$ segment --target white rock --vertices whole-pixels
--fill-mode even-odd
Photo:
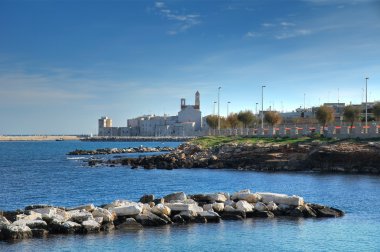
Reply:
[[[31,228],[45,228],[47,227],[47,223],[45,221],[41,220],[31,220],[21,219],[12,223],[13,225],[22,226],[27,226]]]
[[[182,211],[178,214],[182,216],[195,217],[197,216],[199,212],[197,212],[190,210],[184,210],[186,211]]]
[[[75,222],[69,221],[67,221],[63,223],[62,226],[68,229],[73,229],[80,228],[81,226],[81,225]]]
[[[213,211],[204,211],[199,213],[198,212],[199,216],[204,217],[219,217],[221,216],[217,213]]]
[[[140,205],[135,203],[135,204],[127,206],[122,206],[113,208],[113,209],[111,210],[115,212],[117,216],[134,216],[139,214],[143,211],[143,207]]]
[[[100,228],[100,224],[94,220],[86,220],[88,221],[83,221],[82,226],[88,231],[94,231],[99,229]]]
[[[212,206],[213,210],[219,212],[223,211],[224,209],[224,203],[213,203]]]
[[[248,212],[252,212],[253,210],[252,206],[248,202],[244,200],[241,200],[236,203],[236,209],[240,210],[241,211]]]
[[[114,221],[116,218],[116,214],[110,212],[109,210],[101,208],[95,208],[92,213],[92,214],[94,218],[101,217],[103,218],[103,221],[108,222]]]
[[[258,193],[262,198],[262,202],[267,203],[271,202],[272,201],[277,204],[284,204],[292,206],[299,206],[304,204],[304,199],[301,197],[293,195],[294,196],[289,196],[285,194],[281,194],[264,192],[265,193]]]
[[[203,206],[203,210],[206,211],[213,210],[213,205],[211,204],[206,204],[204,205]]]
[[[208,198],[209,196],[211,200],[217,202],[225,202],[229,197],[228,198],[225,194],[221,193],[216,193],[214,194],[208,194]]]
[[[274,211],[278,209],[278,205],[277,207],[276,203],[272,202],[269,202],[267,205],[268,210],[270,211]]]
[[[91,213],[84,210],[73,210],[68,212],[71,216],[70,220],[78,223],[82,223],[82,222],[90,220],[94,220],[93,215]]]
[[[198,206],[197,204],[193,204],[177,203],[165,203],[165,207],[166,206],[172,210],[170,211],[187,211],[202,212],[203,210],[203,208]]]
[[[224,207],[224,211],[227,212],[233,212],[237,210],[233,207],[229,205],[227,205]]]
[[[262,202],[258,202],[256,203],[254,208],[258,211],[267,211],[268,209],[266,205]]]
[[[187,199],[187,197],[185,193],[183,192],[177,192],[164,196],[164,198],[165,202],[178,201],[183,201]]]
[[[164,215],[170,216],[171,214],[171,209],[168,207],[162,204],[158,204],[152,208],[151,212],[155,214],[161,215],[162,214],[166,214]]]
[[[57,209],[52,207],[48,207],[50,208],[43,208],[33,209],[33,212],[41,214],[42,218],[45,219],[51,219],[56,215],[57,211]]]
[[[32,211],[31,210],[29,215],[22,214],[16,215],[16,220],[37,220],[37,219],[41,220],[42,218],[42,214]]]
[[[96,207],[92,204],[87,204],[89,205],[83,205],[74,207],[69,209],[70,210],[85,210],[89,212],[93,211],[95,208]]]
[[[248,202],[249,203],[255,203],[261,200],[261,196],[256,193],[251,193],[249,189],[245,190],[244,190],[234,193],[231,197],[232,200],[244,200]]]

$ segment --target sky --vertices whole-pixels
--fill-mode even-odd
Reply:
[[[255,112],[257,103],[260,111],[263,84],[264,110],[292,111],[301,106],[311,107],[326,102],[360,103],[365,100],[365,77],[369,77],[367,93],[368,101],[380,100],[380,0],[304,0],[228,1],[216,0],[176,1],[68,0],[0,0],[0,134],[84,134],[97,133],[97,120],[103,115],[113,119],[113,126],[126,126],[127,119],[146,114],[176,115],[180,109],[180,98],[186,98],[187,104],[194,104],[194,93],[200,91],[202,116],[212,114],[220,86],[220,114],[225,116],[229,102],[229,113],[248,109]]]

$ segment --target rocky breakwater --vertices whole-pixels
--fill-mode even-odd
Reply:
[[[93,150],[82,150],[78,149],[70,152],[66,155],[102,155],[113,154],[132,153],[136,153],[157,152],[169,152],[174,150],[174,148],[168,147],[144,147],[139,147],[119,148],[105,148]]]
[[[78,233],[82,234],[102,232],[108,232],[115,229],[122,230],[133,230],[151,226],[158,226],[171,224],[206,223],[212,222],[217,223],[223,220],[242,220],[248,218],[270,218],[286,216],[301,218],[341,217],[345,214],[342,210],[317,204],[306,203],[302,197],[296,196],[289,196],[284,194],[252,192],[248,189],[231,194],[227,193],[217,193],[186,195],[183,191],[167,195],[161,198],[157,198],[153,195],[143,195],[138,202],[134,202],[126,200],[117,200],[109,204],[96,207],[92,204],[70,208],[57,207],[45,205],[33,205],[17,211],[5,212],[0,215],[0,240],[16,240],[35,237],[44,237],[54,234],[73,234]]]
[[[330,143],[315,142],[290,144],[281,144],[265,143],[249,144],[245,143],[237,144],[226,144],[211,148],[203,148],[200,146],[186,143],[181,145],[175,150],[169,153],[155,156],[148,156],[136,158],[124,158],[108,161],[104,161],[112,165],[119,164],[132,166],[133,168],[142,167],[146,169],[156,168],[161,169],[190,168],[226,168],[244,170],[267,171],[308,171],[331,172],[362,173],[380,174],[380,145],[372,142],[360,143],[345,141]]]

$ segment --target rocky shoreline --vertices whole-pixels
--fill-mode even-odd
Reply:
[[[225,144],[211,148],[203,148],[199,145],[188,143],[183,144],[173,151],[165,154],[153,156],[147,156],[135,158],[122,158],[111,160],[101,160],[89,163],[89,165],[127,165],[133,168],[158,169],[196,168],[229,169],[261,171],[302,171],[325,172],[355,173],[372,174],[380,174],[380,146],[379,142],[362,142],[341,141],[333,143],[313,142],[308,143],[284,144],[265,143],[249,144],[245,143],[235,144]]]
[[[133,153],[137,153],[158,152],[167,152],[174,151],[175,149],[171,147],[145,147],[142,146],[138,147],[118,148],[105,148],[93,150],[82,150],[78,149],[70,152],[66,155],[99,155],[114,154]]]
[[[343,216],[344,212],[336,208],[305,202],[303,198],[298,196],[289,196],[284,194],[252,192],[248,189],[231,194],[223,192],[204,194],[187,195],[183,192],[173,193],[157,199],[154,195],[143,195],[138,202],[119,200],[97,207],[91,204],[70,208],[58,207],[46,205],[33,205],[25,207],[25,209],[0,213],[0,240],[8,241],[48,236],[52,234],[82,234],[104,232],[108,232],[115,229],[124,230],[137,230],[144,227],[168,225],[180,225],[192,223],[217,223],[223,220],[242,220],[248,218],[272,218],[277,217],[310,218],[339,217]]]

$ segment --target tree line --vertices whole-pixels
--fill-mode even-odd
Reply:
[[[222,129],[233,128],[231,129],[244,128],[250,128],[257,127],[261,124],[261,119],[254,115],[251,110],[245,110],[238,113],[231,113],[226,117],[220,117],[220,128]],[[325,127],[330,123],[335,120],[335,113],[334,109],[328,106],[323,105],[317,108],[315,112],[315,120],[316,120]],[[350,123],[350,126],[353,127],[354,123],[358,121],[363,121],[366,119],[361,116],[361,108],[357,106],[349,105],[344,108],[343,117],[344,121]],[[272,127],[280,124],[283,120],[280,113],[276,111],[268,111],[264,113],[264,122]],[[206,117],[206,122],[209,127],[213,129],[218,129],[218,119],[219,119],[217,115],[210,115]],[[375,118],[369,118],[369,121],[374,120],[380,121],[380,101],[372,107],[371,111],[374,117]],[[307,122],[306,117],[304,122]],[[297,120],[293,122],[298,122]]]

